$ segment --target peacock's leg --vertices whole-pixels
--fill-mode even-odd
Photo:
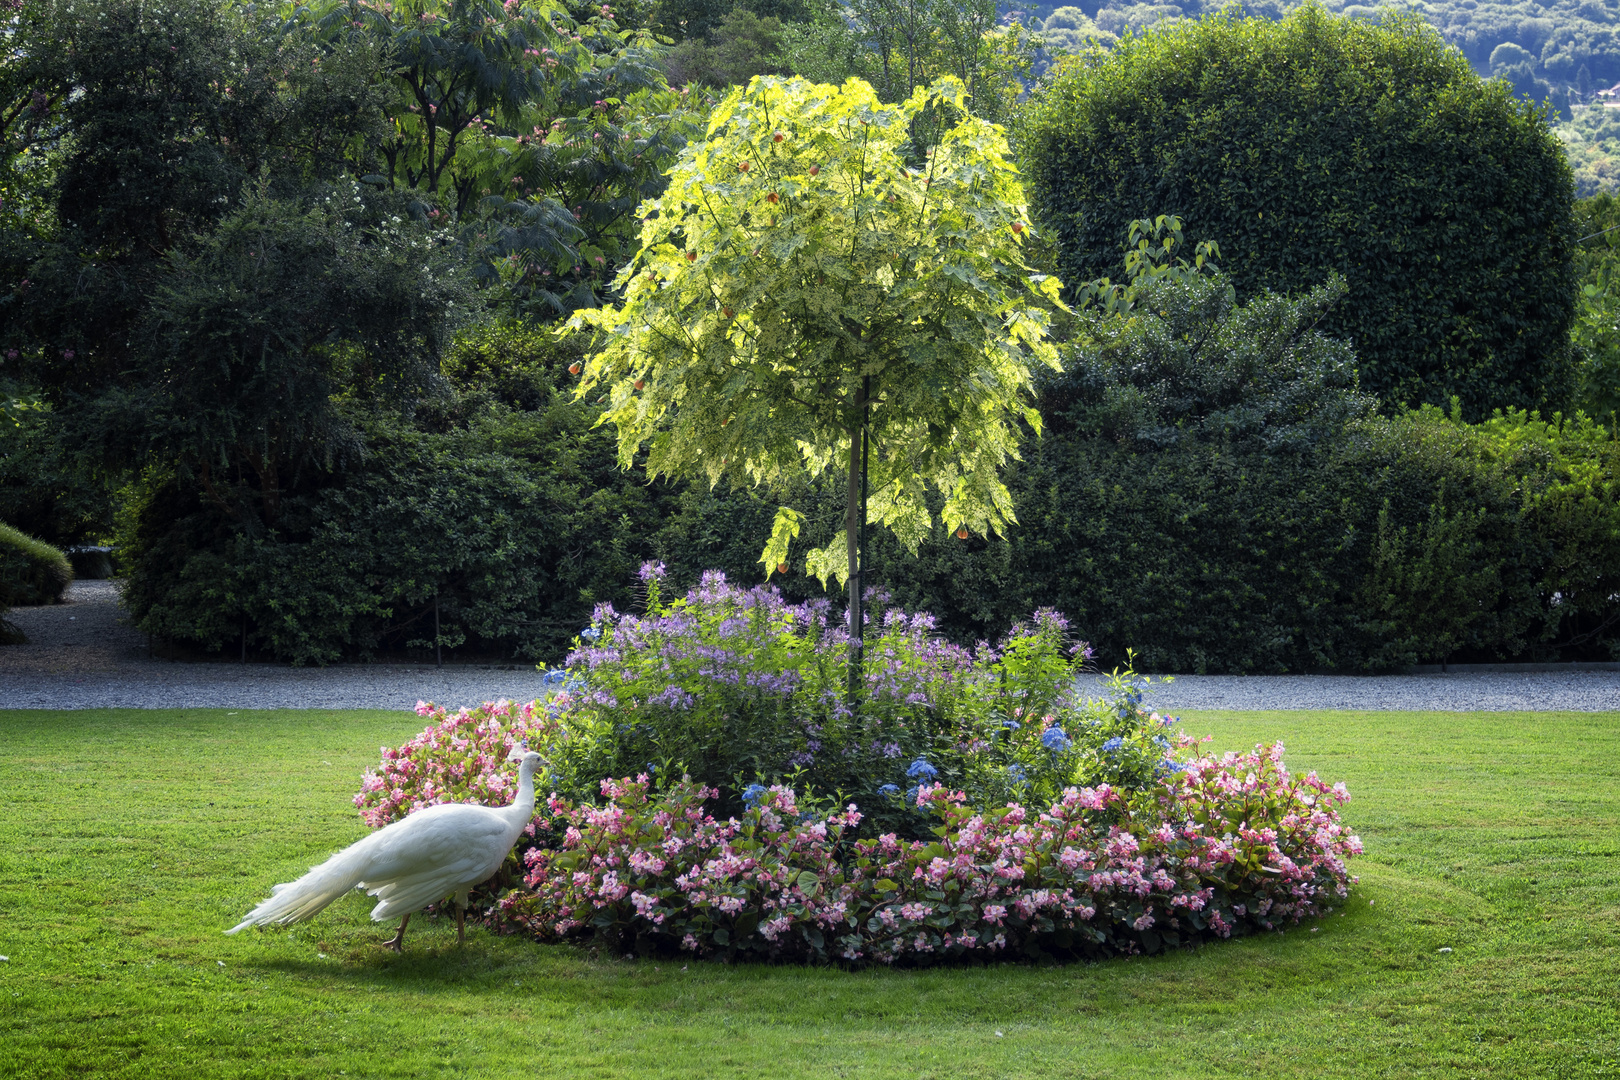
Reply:
[[[389,948],[398,953],[402,953],[402,944],[406,928],[410,915],[408,912],[404,917],[395,936],[391,939],[383,943],[385,948]]]
[[[455,898],[457,906],[457,916],[458,946],[464,945],[464,923],[466,911],[469,903],[469,890],[462,890]]]

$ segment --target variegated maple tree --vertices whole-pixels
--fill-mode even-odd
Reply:
[[[924,497],[930,486],[943,495],[943,526],[959,534],[1000,532],[1015,516],[1000,470],[1018,453],[1021,419],[1038,432],[1042,420],[1029,401],[1034,364],[1059,364],[1048,334],[1048,309],[1061,304],[1058,280],[1031,272],[1023,256],[1029,233],[1023,190],[1001,128],[965,114],[962,83],[945,79],[895,105],[882,104],[868,84],[852,79],[841,87],[762,77],[729,95],[712,113],[706,136],[684,148],[662,196],[644,203],[639,251],[618,276],[621,305],[577,312],[568,326],[601,334],[581,377],[579,394],[604,395],[625,467],[645,448],[648,473],[771,485],[796,474],[843,470],[847,483],[846,533],[805,558],[809,573],[849,583],[851,620],[860,618],[860,535],[867,520],[889,527],[912,551],[936,524]],[[767,572],[785,568],[801,515],[782,506],[762,557]],[[915,131],[941,132],[924,156],[915,158]],[[959,120],[918,125],[925,113]]]

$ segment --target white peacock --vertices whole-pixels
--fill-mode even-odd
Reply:
[[[545,760],[523,744],[519,761],[519,787],[512,803],[502,809],[461,802],[424,807],[374,832],[315,867],[295,882],[274,885],[271,896],[248,913],[242,922],[224,933],[232,934],[253,925],[286,925],[311,918],[353,888],[358,888],[379,899],[370,916],[377,923],[403,914],[396,936],[384,944],[399,953],[410,915],[453,894],[456,900],[458,945],[464,943],[464,922],[470,889],[491,877],[498,870],[534,813],[533,773]]]

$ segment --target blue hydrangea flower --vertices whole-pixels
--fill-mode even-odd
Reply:
[[[1159,765],[1163,773],[1178,773],[1186,769],[1187,765],[1183,763],[1166,757]]]
[[[906,774],[910,779],[932,779],[938,775],[938,770],[924,758],[920,757],[909,764]]]
[[[1004,721],[1003,726],[1011,731],[1016,731],[1020,729],[1021,725],[1017,720],[1009,719]]]
[[[1062,728],[1054,726],[1046,730],[1041,737],[1042,745],[1055,752],[1061,752],[1069,749],[1072,743]]]
[[[548,686],[555,686],[564,683],[568,677],[566,670],[561,668],[547,670],[544,675],[542,681],[543,685]]]
[[[889,783],[883,785],[877,790],[877,794],[881,797],[886,798],[892,798],[900,793],[900,788],[895,784]]]
[[[1152,740],[1156,746],[1162,749],[1167,749],[1170,744],[1168,739],[1163,734],[1155,734]]]
[[[592,643],[596,642],[601,636],[601,631],[594,627],[588,627],[581,632],[580,636],[584,641]]]
[[[759,801],[768,790],[765,786],[755,783],[747,786],[742,793],[743,802],[750,809],[756,808]]]
[[[1012,784],[1016,786],[1020,786],[1027,782],[1027,775],[1026,770],[1019,764],[1015,763],[1007,766],[1006,771],[1009,779]]]
[[[915,806],[917,795],[919,790],[919,786],[912,786],[906,790],[904,797],[905,803],[909,806]]]
[[[1116,736],[1103,743],[1101,747],[1102,751],[1108,753],[1112,753],[1118,750],[1123,746],[1124,740],[1120,737]]]

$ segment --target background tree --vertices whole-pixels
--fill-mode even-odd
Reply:
[[[1174,24],[1064,67],[1027,109],[1017,135],[1038,216],[1058,245],[1061,276],[1075,282],[1118,271],[1118,238],[1128,221],[1153,213],[1176,213],[1193,232],[1218,242],[1240,298],[1322,282],[1334,271],[1346,277],[1349,294],[1326,318],[1325,331],[1353,340],[1365,388],[1390,403],[1445,403],[1457,395],[1468,418],[1502,407],[1557,408],[1568,402],[1573,380],[1567,342],[1573,307],[1569,169],[1541,111],[1513,100],[1504,84],[1484,82],[1431,30],[1414,18],[1390,18],[1375,26],[1307,6],[1280,23],[1224,15]]]
[[[718,88],[745,84],[756,74],[785,74],[780,53],[782,24],[776,17],[761,17],[744,7],[737,7],[727,14],[705,39],[690,37],[670,52],[663,62],[674,85],[702,84]]]
[[[533,503],[535,461],[557,459],[562,428],[592,418],[459,390],[440,375],[441,360],[456,329],[498,313],[542,320],[601,299],[635,230],[634,208],[663,187],[662,171],[703,109],[700,97],[669,91],[648,34],[622,28],[597,4],[574,16],[550,3],[408,0],[399,5],[334,2],[260,9],[202,0],[48,0],[1,12],[12,48],[0,68],[0,133],[5,134],[0,255],[14,285],[0,294],[0,516],[64,543],[119,539],[131,613],[145,631],[208,649],[257,644],[287,659],[324,661],[351,652],[421,642],[425,603],[442,615],[435,643],[468,640],[529,655],[565,640],[597,578],[622,588],[623,560],[654,554],[644,536],[583,542],[566,529],[549,557],[510,538],[558,508]],[[435,538],[381,546],[370,568],[322,556],[322,536],[375,537],[394,529],[372,482],[440,521],[461,493],[470,514],[500,516]],[[612,547],[588,573],[523,560],[567,560]],[[510,409],[522,416],[493,434],[484,423]],[[610,442],[591,456],[611,468]],[[514,445],[544,444],[527,458]]]
[[[1620,418],[1620,200],[1605,192],[1577,203],[1575,219],[1579,235],[1575,258],[1579,281],[1577,316],[1572,329],[1572,340],[1578,364],[1575,406],[1612,429]]]
[[[924,496],[930,485],[943,496],[943,526],[962,535],[1000,531],[1014,516],[1000,469],[1017,454],[1021,420],[1039,432],[1040,416],[1026,405],[1033,364],[1056,365],[1045,305],[1056,302],[1059,282],[1027,273],[1023,193],[999,128],[967,115],[945,131],[918,168],[905,164],[913,122],[924,109],[961,109],[965,88],[952,78],[886,107],[867,84],[851,80],[841,88],[762,78],[726,98],[711,118],[708,138],[684,151],[663,197],[649,205],[638,254],[620,275],[623,305],[576,313],[569,327],[604,332],[580,383],[581,396],[603,385],[626,468],[645,445],[648,474],[771,485],[837,468],[847,479],[844,534],[805,559],[810,573],[847,582],[855,670],[861,634],[860,538],[869,517],[893,530],[912,551],[935,525]],[[785,568],[801,515],[784,506],[762,557],[767,572]]]
[[[1082,9],[1072,6],[1064,6],[1056,9],[1040,26],[1042,44],[1045,48],[1063,52],[1078,53],[1093,45],[1112,45],[1117,37],[1100,29]]]
[[[852,76],[871,82],[883,102],[906,101],[916,89],[952,75],[964,84],[968,95],[967,108],[976,115],[1002,123],[1010,117],[1012,103],[1020,96],[1036,50],[1035,42],[1019,26],[1001,27],[995,0],[851,0],[846,5],[829,1],[814,8],[807,19],[783,31],[784,55],[791,70],[815,81],[839,83]]]
[[[40,174],[35,200],[41,208],[34,228],[6,233],[12,259],[25,261],[18,287],[0,304],[0,338],[53,395],[93,395],[124,380],[133,369],[143,305],[171,250],[188,250],[236,206],[250,179],[264,176],[279,194],[348,170],[381,120],[370,85],[377,57],[361,44],[324,54],[310,42],[260,30],[237,12],[213,5],[157,1],[50,5],[40,17],[44,28],[19,73],[29,76],[33,93],[54,101],[58,150]]]
[[[594,4],[573,17],[559,5],[478,0],[411,0],[396,6],[329,0],[294,11],[293,22],[336,50],[363,41],[388,59],[379,76],[385,122],[393,134],[379,143],[380,172],[367,179],[415,194],[434,221],[453,220],[472,254],[476,278],[492,290],[490,299],[510,311],[545,320],[598,302],[634,231],[633,212],[640,201],[662,189],[662,172],[699,120],[703,101],[670,91],[659,63],[661,51],[647,30],[620,26],[610,9]]]
[[[172,257],[143,324],[143,370],[136,386],[103,399],[103,411],[140,416],[140,438],[236,522],[254,516],[265,529],[277,525],[283,489],[299,485],[299,473],[323,473],[365,453],[358,432],[337,405],[339,396],[362,399],[373,408],[397,411],[436,389],[440,356],[472,300],[469,278],[453,257],[449,237],[425,235],[404,213],[400,197],[369,192],[351,180],[314,193],[303,205],[255,194],[217,229],[195,255]],[[109,414],[109,431],[121,425]]]

